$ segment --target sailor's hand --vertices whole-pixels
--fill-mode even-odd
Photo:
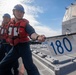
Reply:
[[[39,35],[38,34],[37,39],[39,42],[44,42],[45,40],[45,35]]]

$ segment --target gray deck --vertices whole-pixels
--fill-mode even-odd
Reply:
[[[45,47],[44,48],[38,45],[37,47],[33,46],[36,48],[32,48],[33,60],[39,71],[41,75],[76,75],[76,53],[68,55],[59,56],[55,57],[51,56],[51,54],[49,50]],[[27,75],[26,71],[25,70],[25,75]]]

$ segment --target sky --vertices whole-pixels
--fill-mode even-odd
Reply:
[[[29,24],[33,27],[38,34],[41,34],[46,36],[47,37],[55,36],[63,34],[62,33],[62,21],[66,10],[65,8],[67,7],[76,1],[76,0],[0,0],[0,25],[2,21],[2,18],[3,14],[8,13],[10,14],[12,18],[14,17],[12,11],[13,7],[17,4],[22,4],[25,10],[24,19],[25,17],[28,21],[29,19]]]

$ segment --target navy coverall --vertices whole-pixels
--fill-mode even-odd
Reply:
[[[12,66],[11,65],[13,65],[13,64],[16,60],[18,60],[19,57],[22,57],[22,60],[25,68],[26,70],[28,75],[40,75],[36,66],[35,66],[35,64],[33,63],[33,60],[32,60],[32,54],[30,49],[30,43],[29,42],[19,43],[16,46],[13,46],[6,57],[0,62],[0,75],[5,75],[5,73],[4,72],[7,72],[7,67],[10,69]],[[26,25],[26,28],[25,29],[28,34],[31,35],[32,33],[35,33],[35,31],[32,26],[29,25],[30,24]],[[11,62],[11,65],[10,65]],[[10,66],[9,65],[10,65]]]
[[[0,40],[0,61],[4,58],[5,54],[5,52],[2,45],[2,40]]]
[[[12,47],[9,43],[8,45],[5,40],[1,40],[2,43],[0,45],[0,51],[1,55],[0,56],[0,60],[1,60],[5,57],[5,53],[8,53],[9,51]],[[14,71],[14,75],[18,75],[18,69],[19,65],[18,60],[17,61],[13,63],[12,67]],[[13,75],[12,74],[11,69],[8,69],[7,67],[8,73],[8,75],[11,75],[9,74]],[[9,64],[9,66],[10,66],[10,65]]]

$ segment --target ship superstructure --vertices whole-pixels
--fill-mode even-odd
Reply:
[[[76,3],[70,3],[72,4],[68,7],[66,9],[65,15],[64,15],[62,23],[62,34],[75,33],[76,31]]]

